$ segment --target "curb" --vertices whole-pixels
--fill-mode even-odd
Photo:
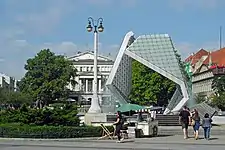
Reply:
[[[83,140],[87,141],[86,140],[90,141],[97,140],[98,137],[92,137],[88,138],[74,138],[60,139],[37,139],[33,138],[35,139],[29,138],[0,138],[0,141],[5,141],[3,140],[8,141],[61,141],[65,142],[74,141],[85,141]]]

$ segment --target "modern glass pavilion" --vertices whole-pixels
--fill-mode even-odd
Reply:
[[[187,89],[187,85],[185,80],[182,74],[181,68],[179,66],[179,62],[176,56],[176,50],[173,45],[172,41],[168,34],[143,35],[139,36],[135,39],[133,32],[128,32],[125,36],[117,56],[113,67],[107,81],[106,86],[112,94],[112,100],[117,100],[121,104],[128,103],[128,96],[131,90],[131,74],[132,68],[131,63],[133,58],[136,60],[162,75],[171,80],[177,84],[177,88],[171,100],[170,101],[168,106],[164,113],[166,114],[172,112],[176,112],[180,110],[186,103],[189,99],[189,93]]]

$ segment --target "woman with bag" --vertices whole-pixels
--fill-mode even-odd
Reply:
[[[204,138],[207,140],[209,140],[210,136],[210,132],[212,125],[212,120],[208,113],[207,112],[204,116],[203,120],[202,121],[202,126],[204,130]]]
[[[115,123],[113,124],[116,125],[116,131],[115,132],[118,138],[118,141],[116,142],[120,142],[124,139],[122,138],[121,137],[121,132],[120,132],[122,128],[123,122],[122,115],[120,111],[118,111],[117,114],[117,119]]]
[[[200,123],[200,119],[198,111],[195,109],[194,109],[192,117],[192,121],[191,125],[193,126],[194,134],[194,138],[197,140],[199,137],[199,133]]]

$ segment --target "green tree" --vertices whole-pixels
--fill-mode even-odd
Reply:
[[[54,100],[62,98],[67,98],[69,93],[67,86],[70,82],[73,86],[76,84],[75,79],[76,74],[76,70],[73,65],[71,61],[67,60],[64,56],[58,55],[56,55],[48,49],[44,49],[39,52],[34,58],[28,59],[26,64],[25,67],[26,73],[19,84],[19,90],[23,93],[29,93],[32,97],[32,98],[37,100],[38,102],[42,101],[45,104],[47,104]]]
[[[7,97],[6,95],[7,99],[6,98],[7,102],[7,103],[18,104],[31,104],[32,102],[32,98],[29,94],[20,92],[18,91],[10,91],[6,93]]]
[[[225,76],[216,76],[213,81],[212,86],[212,87],[215,92],[216,93],[212,96],[211,105],[215,106],[223,110],[225,110]]]
[[[215,107],[217,107],[222,110],[224,111],[225,109],[225,92],[212,96],[211,101],[211,105]]]
[[[216,76],[213,81],[212,86],[214,90],[215,91],[217,92],[215,93],[221,93],[225,92],[225,76]]]
[[[2,88],[0,88],[0,104],[30,104],[32,100],[32,99],[29,94],[22,93],[18,91],[10,91],[6,89]]]
[[[129,97],[132,102],[135,103],[142,105],[157,104],[161,106],[167,104],[169,99],[171,98],[175,90],[175,83],[174,83],[168,79],[162,76],[158,73],[145,66],[137,61],[133,61],[132,64],[132,88],[131,93]]]
[[[1,87],[0,88],[0,104],[2,104],[6,103],[7,96],[6,95],[6,90]]]

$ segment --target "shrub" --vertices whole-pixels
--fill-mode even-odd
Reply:
[[[20,109],[16,110],[9,110],[1,111],[0,114],[0,123],[21,123],[31,125],[29,124],[41,125],[45,125],[56,126],[60,125],[67,126],[78,126],[80,122],[79,118],[77,116],[77,109],[75,106],[67,105],[62,109],[61,107],[56,107],[53,109],[43,108],[45,109],[37,109],[27,108],[26,106],[22,106]]]
[[[102,135],[102,131],[101,127],[86,126],[82,127],[75,127],[61,126],[55,127],[57,126],[33,126],[29,125],[13,124],[1,124],[0,127],[0,137],[13,138],[72,138],[91,137],[98,137]],[[113,127],[112,126],[108,126],[110,127],[106,127],[112,132],[113,131]]]

